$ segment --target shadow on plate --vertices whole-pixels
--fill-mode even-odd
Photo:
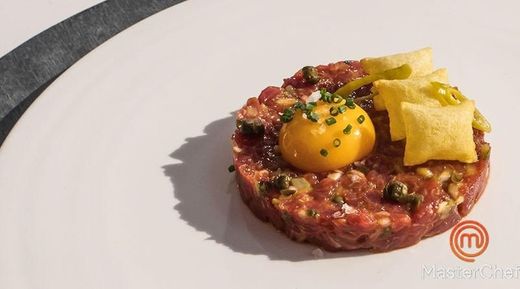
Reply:
[[[172,153],[171,157],[181,162],[163,166],[165,175],[172,180],[174,197],[180,202],[173,208],[179,212],[181,218],[197,230],[206,233],[211,237],[207,238],[228,247],[233,251],[245,254],[264,255],[273,260],[303,261],[316,259],[311,252],[317,247],[307,244],[303,244],[292,241],[269,224],[263,222],[256,218],[242,202],[232,174],[228,173],[227,168],[231,163],[230,133],[234,130],[234,119],[232,116],[212,122],[204,128],[204,135],[186,139],[186,143]],[[371,254],[363,251],[331,253],[326,252],[322,258],[352,257]]]

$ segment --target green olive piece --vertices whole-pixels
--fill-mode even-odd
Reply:
[[[314,66],[306,66],[302,68],[303,76],[306,82],[311,84],[315,84],[319,82],[320,78],[317,70]]]
[[[237,120],[236,125],[240,132],[247,135],[261,135],[263,134],[265,129],[263,124],[261,120],[259,119],[245,119],[243,120]]]

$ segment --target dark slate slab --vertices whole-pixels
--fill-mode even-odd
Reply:
[[[15,49],[0,59],[0,146],[11,129],[23,113],[45,88],[65,70],[90,51],[123,30],[145,18],[185,0],[108,0],[67,19],[32,38]]]

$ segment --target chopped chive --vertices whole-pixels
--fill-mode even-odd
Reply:
[[[340,113],[344,113],[346,111],[347,107],[344,105],[342,105],[338,107],[338,112]]]
[[[334,94],[332,96],[332,102],[335,103],[340,103],[343,99],[340,95]]]
[[[296,102],[298,103],[294,104],[294,109],[304,110],[306,108],[304,103],[300,102]]]
[[[235,170],[235,166],[234,165],[230,165],[228,168],[228,172],[234,172]]]
[[[332,100],[332,94],[325,89],[324,88],[320,89],[320,91],[321,96],[320,99],[321,100],[325,102],[330,103]]]
[[[333,116],[337,116],[338,114],[338,109],[335,107],[331,107],[329,110],[330,114]]]
[[[337,148],[338,147],[341,145],[341,140],[337,138],[333,140],[333,146]]]
[[[336,123],[336,119],[334,117],[330,117],[325,120],[325,121],[328,126],[332,125]]]
[[[308,102],[306,106],[306,107],[307,110],[311,110],[315,108],[317,105],[317,103],[315,102]]]
[[[361,124],[364,122],[365,118],[365,116],[363,115],[359,115],[357,119],[358,123]]]
[[[323,155],[321,156],[326,157],[328,155],[328,151],[325,149],[321,149],[320,151],[320,155]]]
[[[351,109],[354,109],[356,106],[354,102],[353,98],[346,98],[346,106]]]
[[[291,121],[293,119],[294,115],[294,110],[287,108],[287,110],[286,108],[280,118],[282,122],[286,123]]]
[[[350,124],[349,124],[344,128],[343,133],[346,135],[350,134],[350,133],[352,129],[352,125]]]
[[[308,115],[313,111],[316,106],[316,102],[309,102],[308,104],[307,102],[305,109],[302,111]]]
[[[322,97],[326,95],[327,94],[328,94],[327,90],[325,88],[321,88],[320,90],[320,94]]]
[[[307,114],[307,118],[313,122],[317,122],[319,120],[319,116],[318,114],[314,112],[311,112]]]

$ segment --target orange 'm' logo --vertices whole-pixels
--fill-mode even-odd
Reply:
[[[487,231],[483,225],[476,221],[468,220],[459,223],[452,229],[450,237],[450,246],[455,256],[464,261],[469,262],[474,262],[476,257],[484,253],[487,248],[489,241],[489,236]]]

